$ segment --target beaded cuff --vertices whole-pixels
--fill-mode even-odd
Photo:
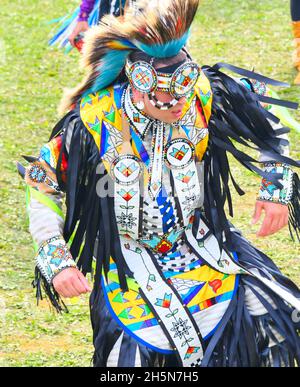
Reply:
[[[273,173],[282,174],[283,178],[278,181],[284,186],[281,190],[275,185],[271,182],[264,178],[262,182],[258,196],[258,200],[264,201],[268,201],[281,204],[288,205],[292,199],[293,191],[293,171],[288,165],[279,163],[265,163],[263,170],[268,173]]]
[[[37,189],[41,192],[45,193],[56,194],[61,192],[57,180],[55,172],[52,167],[49,166],[46,161],[42,160],[37,161],[33,162],[26,168],[24,177],[26,184]]]
[[[264,96],[270,96],[270,92],[266,84],[257,80],[251,80],[251,84],[254,92],[259,95]],[[267,110],[270,110],[272,107],[272,105],[265,103],[261,103],[263,107]]]
[[[37,255],[36,259],[38,268],[49,284],[52,282],[53,278],[63,270],[72,267],[76,267],[76,264],[71,255],[68,248],[67,244],[61,236],[57,236],[47,240],[40,245]]]

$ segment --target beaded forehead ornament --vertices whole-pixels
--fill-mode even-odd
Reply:
[[[131,84],[134,88],[142,93],[148,94],[152,105],[161,110],[166,110],[176,105],[181,98],[189,95],[193,89],[198,79],[201,70],[197,63],[190,61],[187,62],[178,67],[173,74],[169,74],[156,71],[152,64],[144,61],[138,61],[133,63],[127,60],[126,69],[126,74]],[[155,94],[156,91],[162,91],[168,93],[175,98],[167,104],[158,100]]]

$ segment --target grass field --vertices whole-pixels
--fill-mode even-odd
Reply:
[[[31,285],[34,263],[31,240],[27,227],[24,199],[24,187],[16,172],[14,162],[20,159],[20,154],[36,154],[40,146],[46,141],[57,118],[56,108],[64,87],[74,85],[80,78],[77,68],[78,56],[75,52],[68,56],[46,46],[51,27],[47,22],[62,15],[74,7],[80,1],[54,0],[14,0],[2,0],[0,22],[0,82],[1,86],[0,103],[0,198],[1,202],[0,227],[0,366],[89,366],[92,353],[91,334],[86,297],[71,303],[69,315],[56,315],[50,311],[46,302],[37,307]],[[288,0],[235,0],[205,0],[200,8],[194,28],[194,36],[191,43],[191,51],[200,64],[213,64],[218,61],[224,61],[251,69],[254,65],[257,71],[283,81],[292,82],[295,73],[291,64],[292,41]],[[242,170],[234,167],[236,178],[248,192],[242,199],[235,196],[236,216],[234,222],[248,238],[272,257],[283,271],[300,285],[300,250],[298,245],[292,243],[286,230],[267,239],[257,239],[255,235],[257,227],[249,224],[260,179]],[[300,134],[291,133],[292,155],[300,159]],[[278,91],[282,97],[300,102],[298,87]],[[299,112],[294,115],[300,119]]]

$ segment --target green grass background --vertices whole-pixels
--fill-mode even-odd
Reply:
[[[40,146],[46,141],[57,118],[56,108],[64,87],[74,86],[81,76],[77,69],[79,55],[75,52],[68,56],[47,47],[47,39],[52,28],[48,21],[61,16],[76,6],[79,1],[55,0],[50,1],[44,0],[2,0],[0,22],[0,166],[0,198],[1,202],[0,223],[0,366],[89,366],[92,353],[91,334],[86,297],[69,304],[71,312],[67,315],[56,315],[50,311],[46,302],[37,307],[31,285],[34,264],[33,249],[27,227],[24,199],[24,187],[15,170],[15,160],[20,160],[20,154],[37,154]],[[295,72],[291,65],[292,41],[288,0],[235,0],[207,0],[202,2],[194,27],[194,33],[191,43],[191,51],[200,64],[213,64],[218,61],[224,61],[250,69],[254,66],[257,71],[283,81],[292,82]],[[234,165],[235,176],[248,193],[242,198],[234,197],[236,212],[234,222],[248,238],[272,257],[283,271],[300,285],[299,245],[292,243],[286,230],[266,239],[256,239],[257,226],[249,224],[260,179],[245,171]],[[299,87],[278,91],[282,97],[299,102]],[[292,132],[291,139],[293,156],[299,158],[300,135]],[[293,113],[300,120],[300,113]]]

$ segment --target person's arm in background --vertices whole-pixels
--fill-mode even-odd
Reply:
[[[78,35],[88,30],[89,29],[88,20],[90,14],[93,9],[95,2],[95,0],[82,0],[80,8],[80,13],[78,18],[77,23],[73,31],[69,37],[70,44],[74,47],[75,45],[75,40]]]

